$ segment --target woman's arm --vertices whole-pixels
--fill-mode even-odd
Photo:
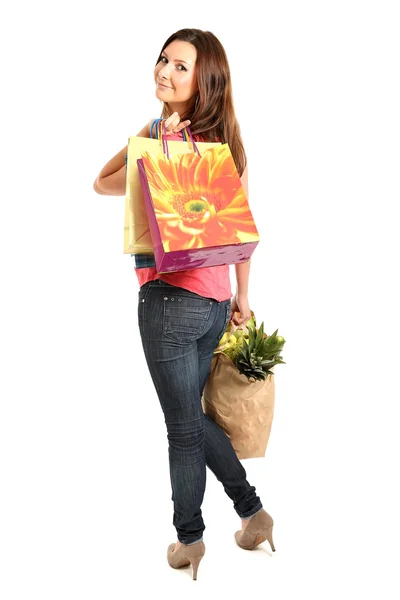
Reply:
[[[250,259],[248,262],[240,263],[236,263],[235,267],[237,283],[237,293],[243,294],[247,295],[248,291],[248,287],[250,264]],[[241,177],[241,183],[247,199],[249,194],[248,189],[248,166],[246,165],[245,169]]]
[[[126,175],[125,156],[128,150],[128,146],[122,149],[102,168],[93,185],[93,189],[99,194],[104,195],[123,196],[126,192]],[[190,120],[180,122],[180,115],[175,111],[169,118],[164,121],[167,135],[177,133],[190,125]],[[150,127],[154,120],[153,118],[136,136],[141,137],[150,138]]]
[[[93,185],[94,191],[101,195],[123,196],[126,192],[126,177],[125,156],[128,150],[128,146],[126,146],[121,150],[102,168]],[[150,137],[150,125],[152,121],[151,121],[136,135],[139,137]]]
[[[235,264],[236,278],[237,281],[236,294],[248,296],[248,288],[250,267],[251,259],[249,261]]]
[[[251,317],[251,313],[248,301],[248,290],[250,266],[251,259],[250,261],[235,264],[236,282],[237,280],[236,293],[232,300],[232,311],[231,316],[232,320],[235,325],[245,324]],[[241,182],[247,199],[248,197],[248,168],[247,164],[241,178]],[[240,319],[234,316],[234,312],[240,312]]]
[[[104,195],[121,196],[126,194],[126,179],[125,156],[127,153],[127,145],[113,157],[102,169],[96,179],[93,185],[93,189],[99,194]]]
[[[236,293],[232,299],[231,308],[231,319],[235,326],[244,325],[251,317],[251,312],[248,299],[248,285],[250,265],[250,260],[243,263],[236,263],[235,265],[237,284],[237,289]],[[234,314],[240,312],[240,319]]]

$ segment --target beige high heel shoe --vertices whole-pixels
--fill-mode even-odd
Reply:
[[[252,550],[267,539],[270,544],[272,551],[275,552],[275,548],[273,543],[272,532],[274,522],[271,516],[263,509],[262,509],[251,518],[245,530],[237,531],[235,534],[235,538],[238,545],[243,549]]]
[[[192,565],[193,573],[193,580],[197,580],[197,572],[199,564],[205,553],[205,546],[204,542],[200,542],[190,545],[181,545],[178,550],[174,552],[175,543],[169,545],[167,553],[167,559],[170,566],[177,569]]]

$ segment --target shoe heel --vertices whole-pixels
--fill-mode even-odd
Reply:
[[[197,575],[198,567],[203,556],[201,555],[199,556],[198,556],[190,558],[191,563],[193,571],[193,580],[197,580]]]
[[[205,553],[205,546],[204,542],[200,542],[186,547],[185,556],[190,562],[192,566],[193,574],[193,580],[197,580],[197,573],[199,564]]]
[[[275,546],[274,546],[272,534],[273,526],[272,526],[269,528],[264,532],[267,539],[270,545],[273,552],[275,552]]]

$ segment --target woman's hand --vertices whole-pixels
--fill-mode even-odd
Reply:
[[[245,325],[247,321],[251,318],[251,311],[249,306],[247,294],[236,293],[232,300],[231,307],[231,320],[233,324],[237,326],[241,325]],[[234,314],[240,311],[240,318]]]
[[[186,120],[182,122],[180,120],[180,115],[176,111],[161,124],[163,129],[162,130],[164,134],[164,124],[166,128],[166,135],[169,135],[178,133],[184,128],[189,126],[191,122],[190,120]]]

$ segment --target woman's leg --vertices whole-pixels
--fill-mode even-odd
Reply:
[[[143,347],[149,370],[164,414],[169,445],[169,458],[172,495],[174,506],[173,523],[177,531],[178,540],[186,545],[201,541],[205,527],[202,517],[201,506],[204,495],[206,480],[206,472],[204,442],[205,424],[199,388],[199,367],[197,341],[212,325],[215,319],[218,303],[183,289],[165,285],[160,281],[147,283],[139,291],[138,318]]]
[[[250,485],[246,478],[246,473],[233,448],[229,438],[221,428],[213,421],[208,416],[204,415],[205,421],[205,452],[206,464],[222,484],[227,495],[231,498],[235,510],[240,518],[245,519],[249,518],[255,514],[263,508],[260,498],[256,493],[256,488]]]
[[[208,416],[204,415],[205,423],[205,456],[206,464],[222,484],[227,495],[232,499],[234,508],[241,519],[248,519],[263,508],[261,501],[256,492],[255,487],[250,485],[246,478],[246,473],[233,448],[229,438],[221,428]],[[210,370],[213,353],[226,329],[230,316],[231,303],[228,301],[219,303],[219,311],[216,328],[211,329],[197,342],[199,366],[200,396],[202,395]]]

